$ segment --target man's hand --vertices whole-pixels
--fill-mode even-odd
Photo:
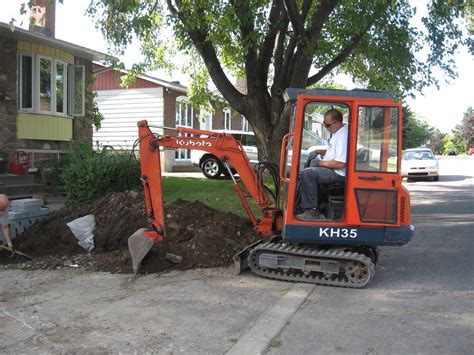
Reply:
[[[318,167],[322,166],[321,163],[323,161],[318,158],[314,158],[316,159],[311,160],[310,167]]]

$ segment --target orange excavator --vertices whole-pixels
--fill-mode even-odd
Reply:
[[[144,121],[138,121],[141,176],[146,202],[146,211],[151,228],[138,230],[129,239],[129,248],[133,262],[134,272],[138,271],[140,263],[153,245],[163,243],[165,237],[160,152],[160,148],[196,149],[212,153],[229,173],[234,187],[255,229],[264,238],[236,255],[234,259],[238,272],[249,267],[254,273],[268,278],[354,288],[362,288],[369,284],[373,278],[378,257],[378,245],[403,245],[413,238],[414,228],[410,220],[410,195],[402,185],[401,170],[402,107],[386,92],[359,90],[310,90],[290,88],[283,94],[293,107],[288,134],[283,137],[279,167],[264,162],[252,167],[241,144],[229,134],[178,127],[176,136],[155,133],[150,129],[157,128]],[[301,220],[301,171],[311,165],[307,160],[329,135],[323,125],[323,114],[332,108],[342,113],[348,130],[346,181],[333,184],[319,184],[318,201],[323,218]],[[250,196],[262,214],[257,217],[251,209],[248,200]],[[269,175],[273,178],[273,189],[263,185]]]

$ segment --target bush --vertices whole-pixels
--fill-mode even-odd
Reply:
[[[86,202],[91,202],[111,192],[121,192],[132,189],[136,189],[140,187],[140,169],[137,163],[131,160],[129,155],[105,150],[99,153],[96,153],[83,147],[79,151],[67,153],[59,167],[59,173],[60,191],[64,195],[67,205],[71,205]]]

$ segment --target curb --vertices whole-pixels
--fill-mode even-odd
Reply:
[[[271,342],[284,328],[288,322],[298,310],[300,306],[307,298],[314,289],[316,285],[299,283],[294,285],[291,289],[252,326],[226,354],[229,355],[238,355],[245,354],[249,355],[256,354],[263,354],[267,349]]]

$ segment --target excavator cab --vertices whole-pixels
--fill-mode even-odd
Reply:
[[[287,184],[287,197],[282,235],[284,241],[297,244],[358,246],[364,248],[364,253],[376,260],[376,246],[381,245],[399,245],[407,242],[413,237],[413,230],[409,220],[409,194],[402,185],[400,172],[402,108],[388,93],[362,90],[310,90],[288,89],[285,94],[285,98],[293,103],[290,131],[284,138],[281,161],[287,165],[290,160],[291,169],[279,169],[284,173],[281,177]],[[346,173],[345,179],[334,184],[320,184],[318,191],[318,207],[325,218],[316,220],[302,220],[297,217],[301,211],[301,176],[303,169],[312,169],[306,161],[311,151],[322,150],[320,146],[313,146],[313,142],[322,140],[329,141],[330,135],[323,125],[324,114],[331,109],[335,109],[342,113],[344,123],[348,130]]]

